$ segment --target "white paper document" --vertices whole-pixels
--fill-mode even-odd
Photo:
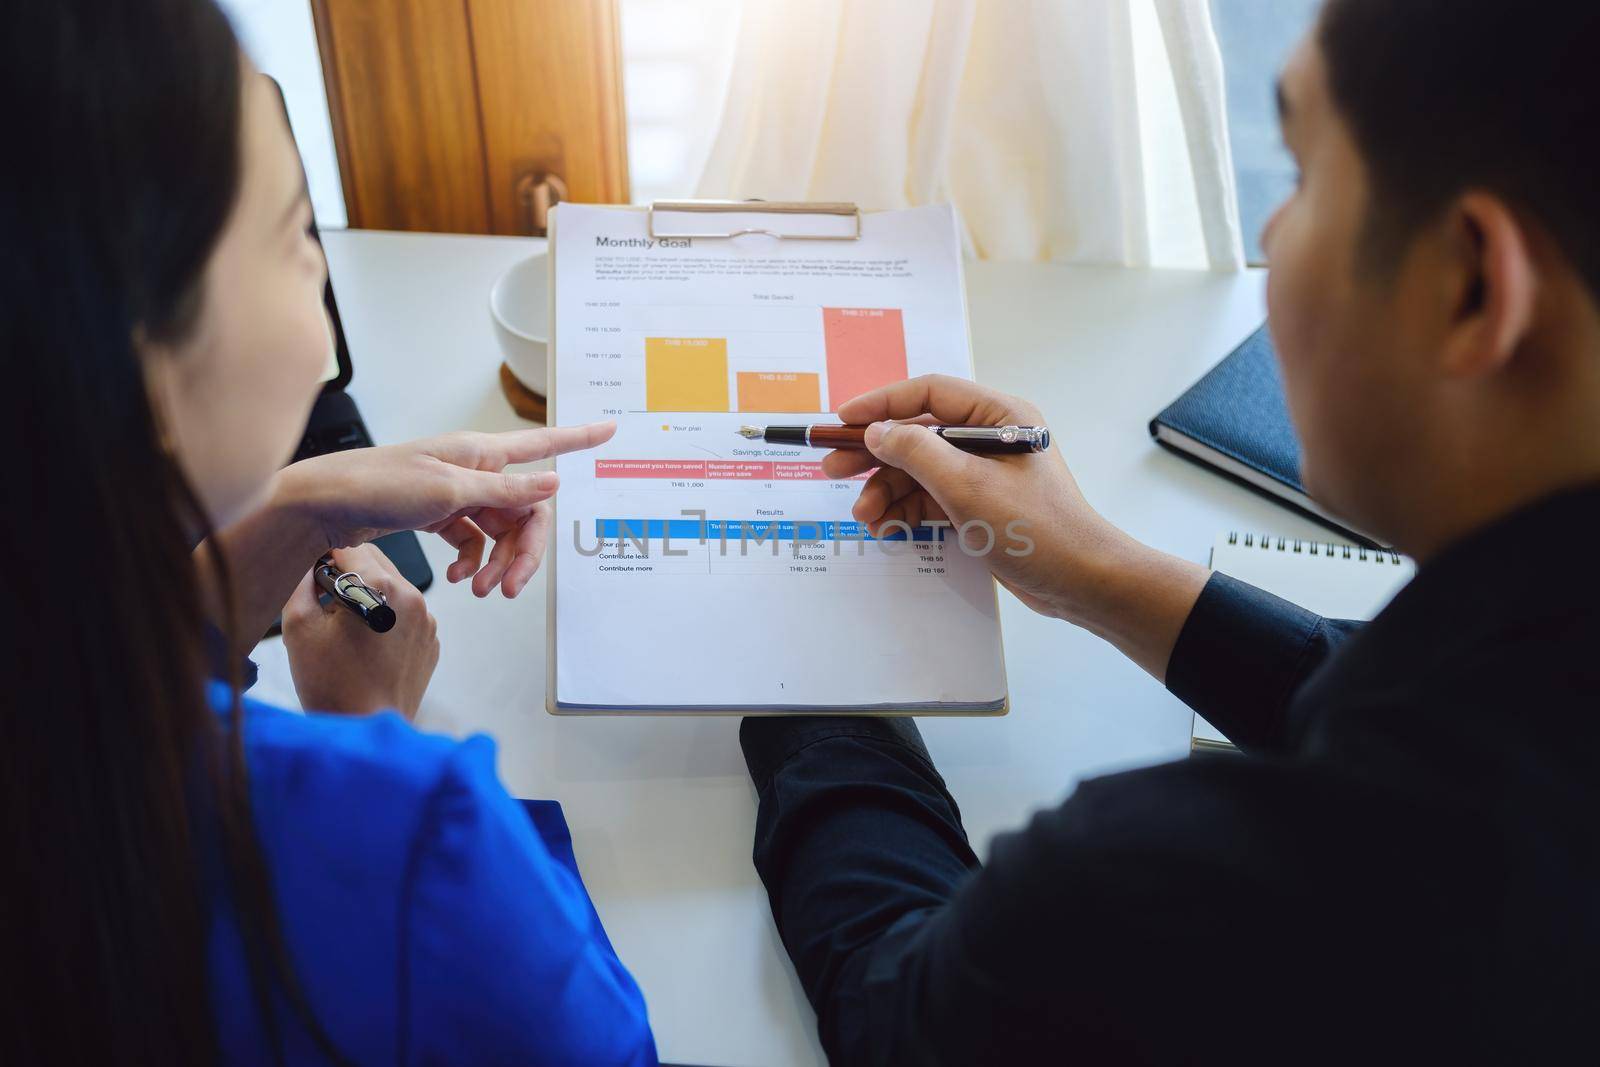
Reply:
[[[970,531],[965,548],[949,529],[922,527],[872,539],[850,514],[863,480],[831,481],[819,469],[823,452],[743,439],[739,426],[826,424],[842,401],[876,386],[927,373],[972,376],[956,219],[947,206],[866,215],[860,240],[652,238],[645,210],[562,204],[552,230],[551,422],[562,426],[616,419],[616,437],[598,449],[557,459],[561,482],[552,537],[550,711],[829,711],[991,713],[1005,709],[1006,689],[994,586],[980,557],[984,535]],[[996,530],[996,552],[1011,543]]]

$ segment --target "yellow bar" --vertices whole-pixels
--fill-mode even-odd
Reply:
[[[646,409],[650,411],[683,412],[729,412],[727,344],[724,338],[671,338],[647,337],[645,341],[646,359]]]
[[[741,372],[737,373],[738,410],[742,412],[799,413],[815,413],[820,411],[820,379],[817,373],[783,372]]]

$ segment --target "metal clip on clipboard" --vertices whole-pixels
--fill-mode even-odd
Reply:
[[[753,200],[657,200],[649,208],[649,236],[654,239],[726,239],[750,235],[761,235],[784,240],[818,240],[841,241],[860,240],[862,232],[862,211],[856,204],[841,202],[785,202]]]

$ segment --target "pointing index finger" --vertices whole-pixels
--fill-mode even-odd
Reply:
[[[491,435],[487,451],[494,453],[500,465],[530,462],[548,458],[552,456],[594,447],[610,439],[617,429],[614,420],[573,426],[563,426],[512,431]]]

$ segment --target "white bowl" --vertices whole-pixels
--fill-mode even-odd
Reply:
[[[540,253],[516,263],[501,276],[492,287],[489,304],[491,317],[504,359],[520,382],[538,395],[545,396],[547,389],[548,318],[548,263],[546,254]]]

